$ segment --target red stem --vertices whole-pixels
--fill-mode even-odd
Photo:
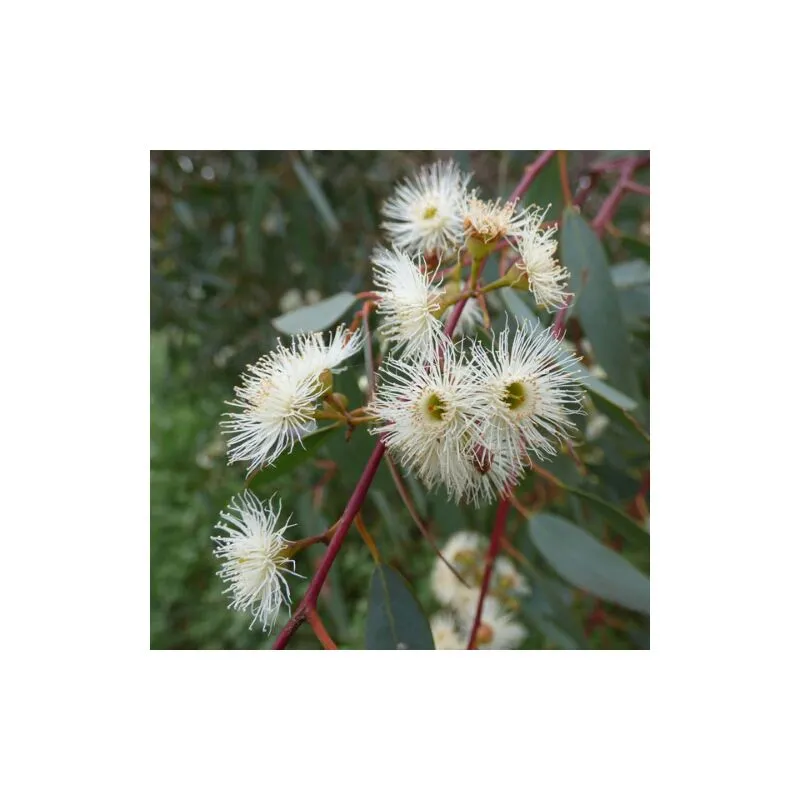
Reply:
[[[643,185],[633,181],[629,181],[625,184],[625,188],[629,191],[640,194],[650,196],[650,187]]]
[[[480,623],[485,597],[488,591],[495,560],[499,552],[505,529],[508,512],[510,505],[510,499],[507,494],[501,499],[497,509],[494,527],[492,532],[489,546],[486,557],[486,566],[484,572],[475,616],[467,649],[475,649],[475,642]]]
[[[385,452],[386,447],[381,439],[376,445],[346,507],[324,556],[312,580],[306,593],[292,617],[276,639],[273,649],[284,649],[292,635],[306,617],[308,609],[313,610],[328,573],[350,527],[364,500]]]
[[[306,612],[306,617],[310,625],[325,650],[334,650],[338,649],[336,645],[325,628],[320,617],[315,609],[311,608]]]
[[[552,329],[552,335],[559,340],[564,336],[566,321],[566,316],[571,304],[572,298],[569,299],[558,311]]]
[[[611,192],[606,198],[592,223],[592,227],[596,233],[600,234],[610,222],[625,192],[630,189],[630,178],[637,168],[649,163],[649,155],[646,157],[629,159],[622,164],[619,177]],[[642,158],[646,159],[643,163]]]
[[[517,200],[525,194],[535,178],[542,170],[556,153],[556,150],[547,150],[542,153],[531,165],[527,167],[520,182],[511,194],[509,198],[510,203]]]

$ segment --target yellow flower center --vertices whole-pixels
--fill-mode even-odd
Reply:
[[[513,411],[517,408],[526,400],[526,394],[524,384],[518,380],[506,386],[502,399],[505,404]]]

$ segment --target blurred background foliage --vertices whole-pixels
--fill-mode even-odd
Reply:
[[[453,157],[469,173],[484,197],[509,195],[538,151],[324,152],[152,151],[151,161],[151,648],[268,648],[275,637],[248,628],[251,617],[228,610],[210,540],[220,510],[244,484],[244,468],[227,464],[218,422],[245,366],[273,347],[277,333],[270,321],[282,313],[343,290],[357,292],[371,287],[369,255],[381,240],[379,208],[396,182],[431,160]],[[576,445],[577,462],[566,453],[544,465],[553,479],[530,473],[516,495],[524,505],[572,522],[608,551],[618,552],[641,573],[649,573],[648,505],[649,501],[649,443],[642,431],[649,428],[649,196],[630,192],[624,196],[595,256],[613,276],[614,298],[624,320],[632,384],[622,388],[637,401],[635,409],[624,411],[593,391]],[[531,632],[524,648],[649,648],[649,616],[633,603],[612,602],[618,587],[590,594],[564,578],[571,577],[519,513],[511,512],[508,532],[534,590],[522,607],[522,620]],[[318,535],[339,515],[373,447],[374,438],[359,428],[348,444],[337,433],[295,472],[261,487],[262,497],[276,490],[296,523],[295,537]],[[408,516],[385,464],[380,469],[362,514],[386,561],[406,577],[427,614],[437,610],[427,581],[435,556]],[[319,606],[330,633],[341,647],[363,648],[369,581],[375,564],[354,529],[335,563]],[[459,528],[490,534],[495,507],[461,508],[407,480],[424,519],[440,545]],[[557,163],[553,158],[522,200],[550,207],[550,218],[561,216],[564,205]],[[632,152],[569,152],[567,163],[573,193],[588,185],[591,164]],[[596,308],[570,315],[567,338],[579,343],[589,366],[593,360],[589,310],[602,320],[606,309]],[[528,296],[514,292],[512,298],[491,296],[494,321],[503,321],[507,309],[551,321],[531,308]],[[616,183],[615,173],[595,179],[580,215],[589,222]],[[364,369],[359,362],[340,379],[348,394],[360,398],[357,380]],[[299,558],[298,571],[309,578],[322,549],[317,544]],[[602,579],[592,550],[579,565],[591,586]],[[290,647],[321,647],[307,625],[293,637]],[[580,556],[581,541],[556,536],[557,547],[570,540],[572,563]],[[308,581],[295,580],[292,598],[300,598]],[[586,225],[572,237],[575,248],[588,235]],[[650,185],[646,167],[635,174],[639,184]],[[496,257],[487,267],[487,279],[497,267]]]

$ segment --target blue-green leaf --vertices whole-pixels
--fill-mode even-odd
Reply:
[[[278,331],[285,334],[293,334],[326,330],[341,318],[344,314],[357,300],[356,296],[350,292],[340,292],[313,305],[302,307],[278,317],[273,320],[273,324]]]
[[[649,600],[650,588],[649,579],[619,554],[603,545],[585,531],[566,519],[542,512],[528,521],[529,534],[533,543],[558,574],[569,583],[593,595],[645,614],[649,614]]]
[[[611,274],[612,280],[617,289],[626,289],[650,284],[650,268],[648,263],[642,259],[635,259],[630,261],[619,263],[611,267]]]
[[[598,362],[604,369],[611,384],[635,400],[639,400],[640,392],[631,359],[629,339],[616,289],[612,280],[607,257],[600,241],[589,225],[575,209],[567,208],[564,212],[560,242],[562,261],[571,272],[570,289],[576,296],[574,311],[591,343]]]
[[[403,577],[389,566],[381,564],[376,566],[371,579],[369,593],[369,603],[366,624],[366,649],[435,649],[431,630],[426,617]]]

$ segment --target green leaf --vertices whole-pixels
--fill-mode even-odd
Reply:
[[[612,280],[617,289],[626,289],[650,284],[650,268],[648,263],[642,259],[635,259],[633,260],[616,264],[611,269],[611,274]]]
[[[533,325],[534,329],[542,326],[542,323],[533,309],[520,297],[520,293],[516,290],[505,286],[497,291],[509,312],[519,321],[527,320]]]
[[[589,649],[581,627],[569,608],[573,591],[554,579],[547,578],[532,570],[531,591],[520,599],[520,611],[527,622],[538,630],[549,640],[563,649]]]
[[[357,301],[356,296],[350,292],[340,292],[313,305],[305,306],[280,316],[273,320],[274,327],[282,333],[291,335],[299,333],[323,331],[329,328],[342,317],[345,312]]]
[[[529,535],[534,545],[560,576],[569,583],[593,595],[645,614],[649,614],[650,580],[620,555],[600,543],[585,531],[568,520],[543,512],[531,518],[528,523]]]
[[[377,565],[370,581],[369,600],[366,624],[366,649],[435,649],[431,630],[427,619],[403,577],[388,565]]]
[[[317,180],[299,157],[293,156],[291,160],[294,171],[304,188],[329,233],[335,236],[340,232],[341,226],[329,202]]]
[[[334,431],[339,428],[339,424],[333,424],[314,431],[301,439],[291,451],[283,453],[271,466],[266,466],[252,476],[247,485],[251,489],[263,487],[272,483],[312,457],[315,452]]]
[[[577,374],[578,379],[592,395],[598,395],[605,400],[626,411],[631,411],[637,407],[638,403],[629,397],[590,373],[588,369],[580,363],[577,363],[573,369]]]
[[[574,311],[591,343],[598,362],[604,368],[611,384],[635,400],[639,399],[640,393],[631,358],[629,339],[616,289],[612,280],[607,257],[600,241],[589,225],[576,210],[569,208],[564,211],[560,243],[562,261],[571,272],[570,289],[576,296]]]
[[[614,531],[622,536],[631,544],[636,545],[649,544],[649,533],[643,527],[617,507],[603,499],[582,489],[566,486],[568,491],[582,498],[602,516]]]

